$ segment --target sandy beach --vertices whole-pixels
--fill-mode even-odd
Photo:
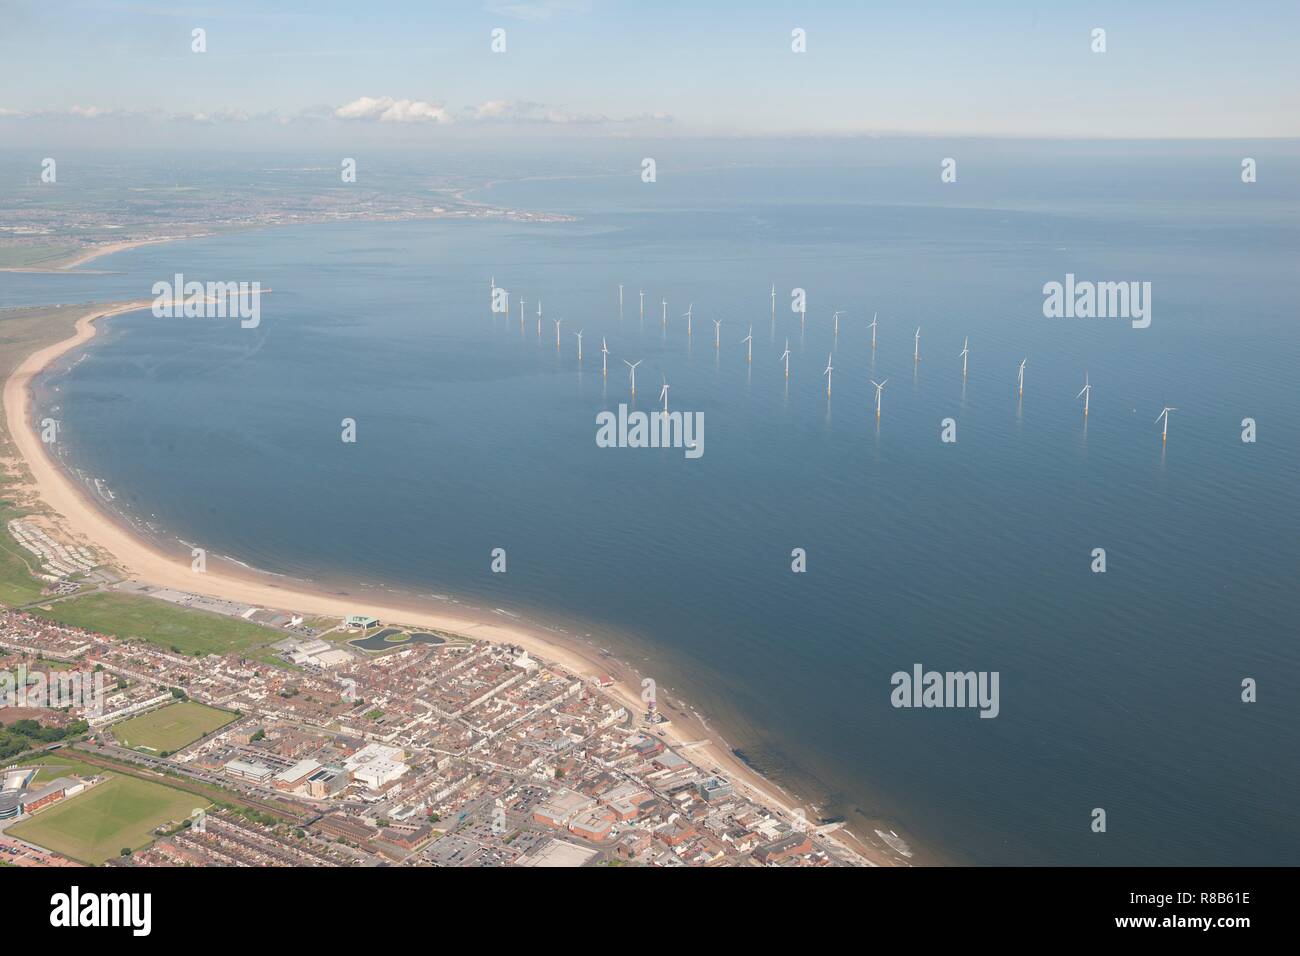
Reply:
[[[371,614],[383,621],[437,629],[473,638],[522,646],[533,657],[558,664],[586,678],[607,674],[616,682],[609,690],[634,714],[642,711],[639,674],[577,641],[563,641],[521,622],[505,623],[491,613],[458,608],[454,614],[419,602],[382,599],[380,604],[369,594],[329,593],[229,563],[209,560],[206,573],[192,572],[188,558],[166,554],[102,510],[63,472],[30,426],[33,379],[59,357],[94,337],[96,320],[151,307],[151,300],[94,307],[76,321],[74,335],[26,356],[6,381],[3,390],[4,419],[17,451],[30,470],[36,494],[45,505],[60,516],[66,528],[85,543],[107,552],[126,575],[147,583],[264,607],[340,617],[352,614]],[[797,801],[740,761],[722,739],[690,711],[661,702],[661,708],[672,723],[662,731],[667,740],[685,746],[680,753],[705,771],[720,769],[736,783],[794,819]],[[839,829],[833,837],[878,865],[892,865],[900,861],[887,851],[863,842],[847,829]]]
[[[69,271],[101,257],[139,247],[175,241],[181,239],[200,238],[208,233],[201,233],[193,235],[129,240],[125,240],[97,245],[87,247],[66,260],[49,265],[12,267],[0,268],[0,272],[27,273],[56,273]]]

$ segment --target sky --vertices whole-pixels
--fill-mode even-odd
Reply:
[[[89,145],[209,143],[216,137],[232,148],[278,140],[325,145],[361,135],[387,144],[524,137],[915,135],[1102,138],[1220,138],[1295,137],[1300,129],[1300,2],[982,2],[615,2],[611,0],[348,2],[333,0],[199,3],[115,0],[0,0],[0,145],[72,140]],[[192,51],[194,29],[206,30],[206,53]],[[1094,52],[1093,30],[1105,29],[1105,52]],[[795,29],[806,31],[806,51],[792,50]],[[493,30],[504,30],[505,52],[493,52]]]

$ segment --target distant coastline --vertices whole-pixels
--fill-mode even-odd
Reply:
[[[254,223],[233,223],[217,219],[201,231],[175,235],[151,236],[102,242],[81,241],[77,247],[49,261],[27,265],[0,266],[0,273],[39,274],[53,274],[68,273],[105,256],[146,246],[207,237],[220,234],[289,226],[313,225],[344,221],[364,222],[413,221],[430,221],[442,219],[500,219],[524,222],[574,222],[578,217],[552,212],[535,212],[470,200],[464,194],[487,186],[465,188],[452,194],[450,198],[464,205],[464,209],[430,209],[399,217],[380,214],[359,215],[341,218],[319,217],[305,217]]]
[[[69,271],[104,256],[144,246],[205,237],[213,233],[204,232],[189,235],[156,237],[118,241],[108,243],[87,245],[65,257],[43,265],[0,268],[0,272],[17,273],[57,273]]]

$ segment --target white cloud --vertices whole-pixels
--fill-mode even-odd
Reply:
[[[334,117],[346,120],[360,120],[397,123],[429,122],[436,123],[451,123],[454,117],[440,104],[406,99],[396,100],[391,97],[373,97],[363,96],[334,110]]]
[[[213,111],[198,111],[190,113],[174,114],[168,118],[174,120],[183,121],[187,120],[199,123],[246,122],[253,118],[243,110],[231,108],[223,108]]]
[[[513,105],[511,101],[505,100],[490,100],[479,106],[475,112],[475,117],[479,119],[497,119],[507,116],[510,112]]]

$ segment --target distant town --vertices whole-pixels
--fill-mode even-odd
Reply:
[[[265,171],[273,184],[250,186],[242,174],[218,167],[182,173],[159,165],[142,178],[133,178],[112,165],[78,169],[77,182],[66,194],[43,191],[36,179],[7,198],[4,221],[0,223],[0,271],[59,271],[82,265],[99,256],[137,246],[242,230],[296,225],[362,221],[387,222],[449,218],[527,222],[572,221],[573,216],[508,208],[470,200],[468,193],[489,184],[481,172],[468,170],[455,174],[414,174],[364,166],[347,182],[337,166],[289,167]]]

